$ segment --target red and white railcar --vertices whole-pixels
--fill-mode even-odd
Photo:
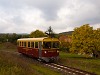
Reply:
[[[42,38],[25,38],[19,39],[17,40],[18,46],[18,52],[24,54],[37,58],[38,58],[47,62],[51,61],[52,59],[52,61],[57,60],[59,55],[59,50],[58,52],[59,48],[59,40],[56,38],[50,38],[44,37]]]

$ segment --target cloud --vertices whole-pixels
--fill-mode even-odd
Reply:
[[[57,15],[56,12],[57,14],[57,9],[58,11],[60,7],[61,8],[63,4],[64,6],[64,2],[67,0],[30,0],[32,1],[26,0],[26,5],[29,5],[30,7],[34,7],[39,9],[40,10],[44,13],[43,16],[47,21],[50,20],[55,20],[57,16]]]
[[[38,29],[44,31],[46,31],[50,25],[53,28],[54,32],[59,33],[59,32],[70,31],[74,29],[76,27],[78,27],[84,24],[89,24],[95,28],[99,28],[100,26],[100,9],[99,11],[100,5],[100,1],[98,0],[83,0],[85,1],[77,0],[0,0],[0,32],[6,32],[25,33],[29,33],[34,30]]]

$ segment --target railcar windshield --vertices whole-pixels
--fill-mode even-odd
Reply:
[[[59,48],[59,42],[58,41],[56,42],[43,42],[43,48]]]
[[[59,48],[59,42],[52,42],[52,48]]]

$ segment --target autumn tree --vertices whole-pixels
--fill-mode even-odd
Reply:
[[[90,27],[89,24],[85,24],[87,25],[84,25],[78,28],[75,28],[73,33],[72,36],[72,48],[70,50],[71,52],[83,54],[87,55],[94,54],[94,52],[99,50],[98,47],[100,46],[100,42],[97,41],[100,40],[100,39],[96,37],[100,37],[100,31],[96,30],[94,32],[93,27]]]
[[[40,37],[45,37],[46,36],[45,33],[41,32],[43,31],[37,30],[36,31],[32,31],[30,34],[30,37],[35,37],[33,38]]]
[[[95,57],[100,57],[100,28],[99,28],[93,31],[94,40],[93,38],[93,48],[94,48],[93,52]]]

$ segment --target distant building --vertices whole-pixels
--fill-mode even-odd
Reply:
[[[72,42],[72,38],[65,35],[61,35],[59,38],[60,41],[67,42]]]

